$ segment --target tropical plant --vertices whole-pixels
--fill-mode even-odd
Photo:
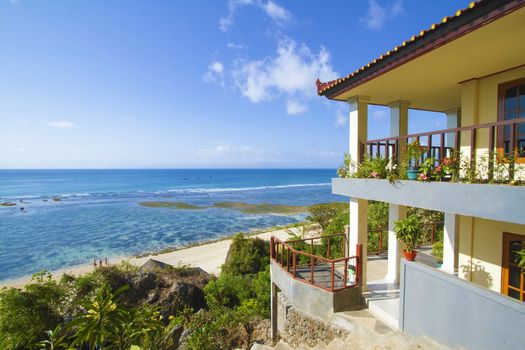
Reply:
[[[415,139],[407,145],[406,158],[407,156],[406,162],[407,160],[408,166],[413,166],[418,167],[421,156],[425,153],[427,148],[426,147],[421,145],[419,141]]]
[[[66,340],[68,336],[62,331],[62,327],[59,323],[53,330],[49,330],[45,332],[48,338],[37,343],[38,349],[41,350],[53,350],[66,349],[70,349],[70,348]]]
[[[90,348],[104,348],[116,333],[117,334],[124,318],[124,310],[117,305],[116,301],[116,297],[130,287],[124,286],[118,289],[115,293],[111,293],[110,286],[104,285],[98,291],[93,300],[82,303],[85,312],[80,315],[69,324],[70,329],[75,333],[72,344],[75,346],[87,346]]]
[[[394,222],[395,226],[394,230],[396,234],[397,239],[401,241],[405,244],[405,251],[411,253],[418,245],[420,240],[421,234],[421,223],[419,219],[416,215],[411,215],[406,218]]]
[[[351,177],[361,178],[386,179],[388,175],[389,160],[384,158],[379,157],[379,158],[366,157],[362,162],[357,165],[357,170]]]
[[[350,177],[351,173],[351,168],[352,164],[351,157],[349,153],[345,153],[344,156],[343,164],[337,169],[337,173],[338,177],[342,178],[346,178]]]
[[[428,157],[420,164],[418,176],[418,180],[421,181],[429,181],[435,179],[434,175],[435,167],[435,159],[432,157]]]
[[[516,262],[521,269],[525,272],[525,249],[523,249],[521,250],[516,252],[516,257],[517,255]]]
[[[435,259],[436,259],[437,263],[442,263],[443,261],[443,242],[439,241],[436,241],[432,246],[432,252],[431,252]]]

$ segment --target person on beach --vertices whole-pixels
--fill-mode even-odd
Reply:
[[[106,256],[105,261],[105,265],[108,266],[108,259]]]
[[[94,258],[93,264],[96,269],[97,265],[96,258]]]
[[[102,263],[102,259],[99,259],[99,266],[102,267],[103,266]]]

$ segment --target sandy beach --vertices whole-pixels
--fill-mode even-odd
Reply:
[[[154,254],[138,258],[134,257],[126,257],[109,259],[109,264],[118,264],[124,260],[139,267],[151,258],[174,266],[181,265],[187,265],[201,268],[207,272],[216,275],[220,273],[220,266],[224,263],[227,253],[232,241],[231,238],[219,241],[195,246],[187,248],[183,248],[166,253],[160,254]],[[78,276],[93,271],[94,267],[92,263],[89,263],[52,271],[53,277],[58,278],[64,273]],[[289,236],[289,231],[295,232],[296,228],[291,228],[268,231],[253,236],[269,241],[272,236],[276,236],[280,239],[287,239]],[[24,276],[19,278],[2,281],[0,283],[0,288],[5,287],[10,287],[21,288],[31,280],[31,276]]]

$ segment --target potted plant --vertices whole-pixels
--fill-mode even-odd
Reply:
[[[421,235],[421,223],[419,219],[416,215],[411,215],[406,218],[401,220],[395,221],[395,231],[397,239],[404,243],[405,245],[404,255],[406,260],[410,261],[414,261],[417,253],[414,249],[418,246]]]
[[[408,180],[416,180],[418,176],[419,168],[419,162],[421,157],[425,150],[425,147],[421,146],[418,140],[414,139],[407,147],[407,169],[406,171]]]
[[[434,243],[432,247],[432,252],[431,252],[434,257],[436,261],[436,266],[437,268],[441,268],[443,261],[443,242],[438,241]]]

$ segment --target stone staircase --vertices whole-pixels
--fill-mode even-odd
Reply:
[[[255,344],[251,350],[317,350],[338,350],[342,349],[363,350],[396,349],[411,350],[422,349],[427,350],[449,349],[425,337],[413,337],[392,328],[385,323],[378,319],[366,309],[337,313],[334,317],[332,325],[343,328],[351,333],[345,338],[336,338],[328,343],[319,343],[314,347],[302,346],[292,347],[282,340],[273,347],[265,345]]]

